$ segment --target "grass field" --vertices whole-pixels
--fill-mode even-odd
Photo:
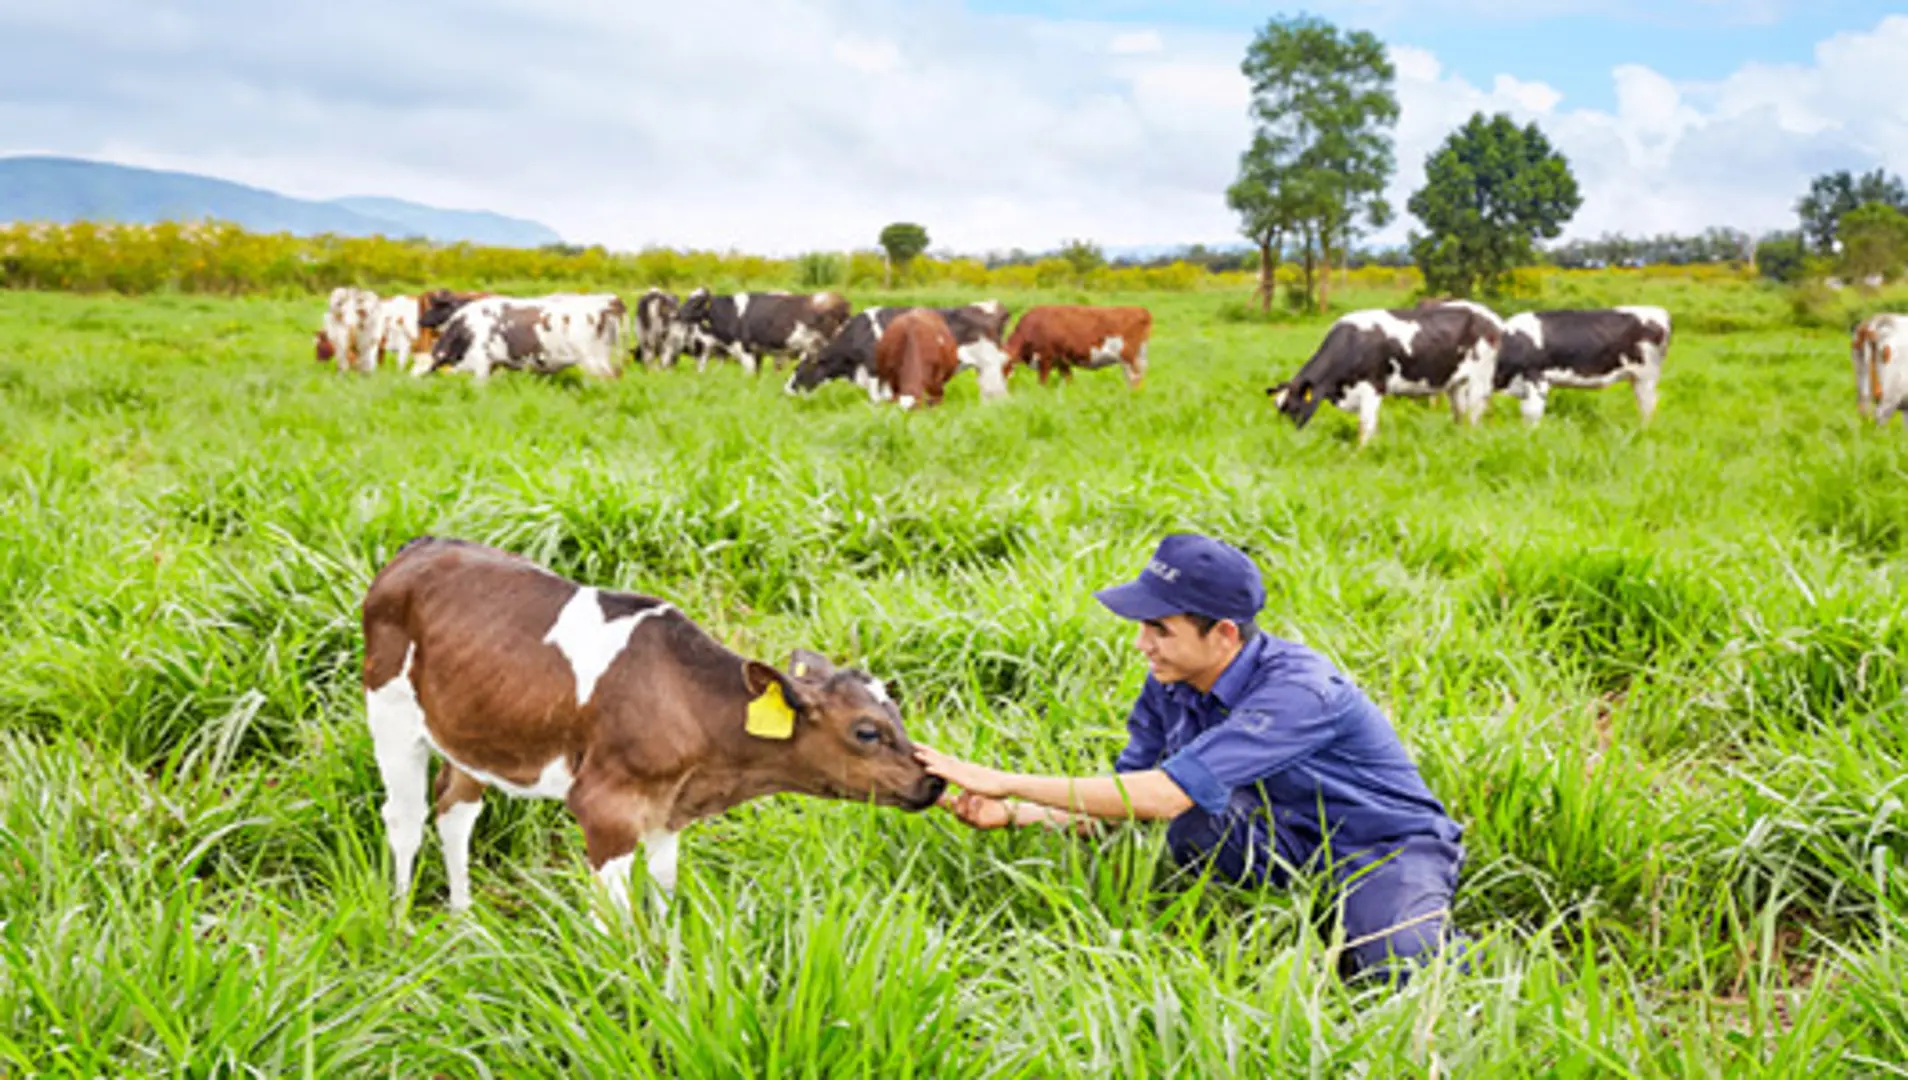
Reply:
[[[1443,407],[1388,403],[1375,444],[1355,454],[1353,419],[1327,409],[1302,433],[1279,420],[1261,390],[1303,362],[1324,323],[1258,323],[1217,293],[1094,298],[1154,307],[1153,369],[1137,395],[1108,370],[1047,390],[1019,372],[1009,401],[982,407],[968,376],[929,414],[874,409],[845,384],[798,402],[731,366],[620,379],[342,377],[310,360],[322,301],[0,293],[0,1075],[782,1076],[1908,1075],[1908,432],[1860,423],[1843,331],[1781,329],[1779,298],[1738,317],[1683,289],[1656,424],[1640,432],[1628,392],[1557,393],[1543,427],[1527,433],[1502,399],[1479,430],[1457,429]],[[1384,705],[1467,836],[1458,920],[1485,943],[1472,975],[1433,968],[1400,994],[1340,985],[1308,891],[1256,893],[1178,877],[1162,865],[1162,827],[1131,827],[1094,842],[1044,833],[973,834],[948,818],[782,796],[691,828],[671,926],[646,913],[620,935],[592,931],[580,836],[561,806],[492,799],[476,833],[473,913],[451,919],[432,832],[411,911],[392,912],[376,777],[359,688],[357,601],[377,566],[416,533],[463,536],[521,551],[583,580],[667,596],[736,648],[776,661],[806,645],[893,679],[916,739],[1020,770],[1104,771],[1144,669],[1090,590],[1132,576],[1163,532],[1184,527],[1233,538],[1267,571],[1266,629],[1329,653]]]

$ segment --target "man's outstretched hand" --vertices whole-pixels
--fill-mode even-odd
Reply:
[[[1003,828],[1012,823],[1014,816],[1013,808],[1002,800],[968,791],[963,791],[957,795],[950,792],[942,795],[939,805],[968,825],[978,830],[989,830]]]
[[[1006,783],[1009,774],[967,762],[924,746],[916,745],[915,756],[928,772],[958,786],[965,792],[998,799],[1008,794]]]

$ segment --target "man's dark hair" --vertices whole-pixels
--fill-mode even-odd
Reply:
[[[1212,628],[1222,621],[1232,621],[1238,630],[1241,644],[1251,641],[1259,632],[1254,620],[1222,620],[1194,613],[1186,613],[1186,617],[1199,633],[1202,638],[1208,635]]]

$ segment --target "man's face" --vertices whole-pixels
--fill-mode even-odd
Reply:
[[[1171,615],[1158,620],[1141,621],[1134,646],[1146,657],[1151,674],[1162,683],[1189,681],[1207,684],[1220,673],[1235,651],[1235,637],[1227,632],[1228,623],[1215,624],[1204,636],[1186,615]]]

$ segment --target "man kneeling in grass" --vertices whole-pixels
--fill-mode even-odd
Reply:
[[[1110,777],[1037,776],[1001,772],[919,746],[917,755],[929,771],[964,789],[942,803],[975,829],[1030,825],[1083,826],[1094,820],[1169,819],[1168,848],[1180,866],[1211,863],[1218,873],[1237,882],[1283,886],[1291,869],[1330,870],[1346,945],[1340,964],[1342,974],[1409,972],[1395,961],[1422,961],[1445,947],[1450,903],[1464,856],[1460,828],[1426,786],[1385,716],[1351,680],[1313,649],[1265,635],[1253,623],[1265,601],[1259,570],[1245,554],[1222,542],[1195,534],[1168,535],[1138,579],[1094,594],[1112,613],[1140,623],[1135,645],[1147,659],[1150,675],[1128,721],[1129,740]]]

